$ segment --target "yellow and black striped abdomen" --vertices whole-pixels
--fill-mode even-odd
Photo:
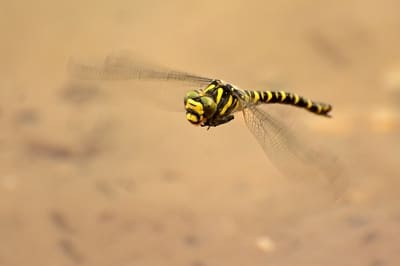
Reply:
[[[246,94],[250,97],[250,99],[254,104],[267,103],[271,103],[286,104],[304,108],[313,113],[320,115],[324,115],[328,116],[328,114],[332,109],[331,105],[319,102],[316,102],[293,93],[281,91],[258,91],[246,90]]]

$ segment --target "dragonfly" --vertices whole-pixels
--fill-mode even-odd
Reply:
[[[218,127],[233,121],[236,114],[242,114],[248,129],[254,136],[268,157],[276,167],[284,173],[292,175],[314,175],[321,170],[328,176],[337,176],[331,172],[336,167],[334,163],[335,159],[322,153],[318,150],[312,149],[308,143],[298,137],[297,132],[292,130],[278,117],[272,115],[265,107],[272,104],[299,108],[321,117],[331,117],[332,105],[307,98],[292,92],[280,90],[254,90],[242,89],[230,83],[220,79],[212,78],[181,71],[164,68],[144,62],[139,62],[125,56],[108,56],[99,64],[87,64],[71,60],[67,68],[73,77],[84,80],[156,80],[168,82],[174,81],[188,83],[196,85],[197,89],[187,91],[183,98],[183,109],[186,113],[186,120],[193,125],[208,128]],[[153,94],[157,94],[157,87]],[[307,168],[312,170],[302,171]]]

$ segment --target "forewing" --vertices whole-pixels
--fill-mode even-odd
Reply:
[[[183,111],[183,99],[187,91],[195,89],[203,88],[210,83],[212,79],[184,72],[172,70],[168,68],[157,65],[148,60],[143,59],[139,57],[134,57],[127,55],[111,55],[96,63],[91,60],[81,60],[71,59],[68,65],[68,71],[74,83],[87,82],[95,82],[114,81],[113,85],[109,83],[101,84],[109,89],[112,88],[127,89],[126,92],[127,97],[132,97],[132,99],[148,102],[159,109],[173,111]],[[150,82],[141,82],[146,80]]]
[[[133,58],[126,56],[108,56],[99,64],[85,63],[75,59],[71,59],[68,65],[68,71],[72,77],[85,80],[152,80],[175,81],[187,82],[199,85],[204,85],[210,83],[213,79],[184,72],[169,69],[169,68],[159,66],[146,60]]]

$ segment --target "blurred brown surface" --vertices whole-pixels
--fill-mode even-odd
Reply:
[[[48,1],[7,2],[3,4],[0,13],[0,160],[0,265],[10,266],[19,265],[182,265],[201,266],[224,265],[364,265],[377,266],[400,265],[400,169],[400,31],[400,1],[306,1],[121,1],[108,2]],[[120,50],[130,50],[174,68],[230,80],[244,88],[267,88],[267,84],[277,84],[303,95],[334,104],[333,119],[304,120],[308,128],[343,162],[345,182],[339,200],[332,200],[333,188],[308,180],[295,180],[281,175],[273,167],[245,126],[240,114],[231,124],[209,130],[189,126],[183,113],[166,112],[152,105],[132,88],[129,82],[70,85],[65,67],[70,57],[101,57]],[[184,97],[171,89],[171,97]],[[305,141],[314,141],[312,134]]]

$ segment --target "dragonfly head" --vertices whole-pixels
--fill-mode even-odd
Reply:
[[[189,122],[195,125],[204,125],[208,119],[212,117],[216,113],[217,105],[212,97],[205,95],[200,91],[189,91],[186,95],[184,99],[184,103],[186,112],[186,117]]]

